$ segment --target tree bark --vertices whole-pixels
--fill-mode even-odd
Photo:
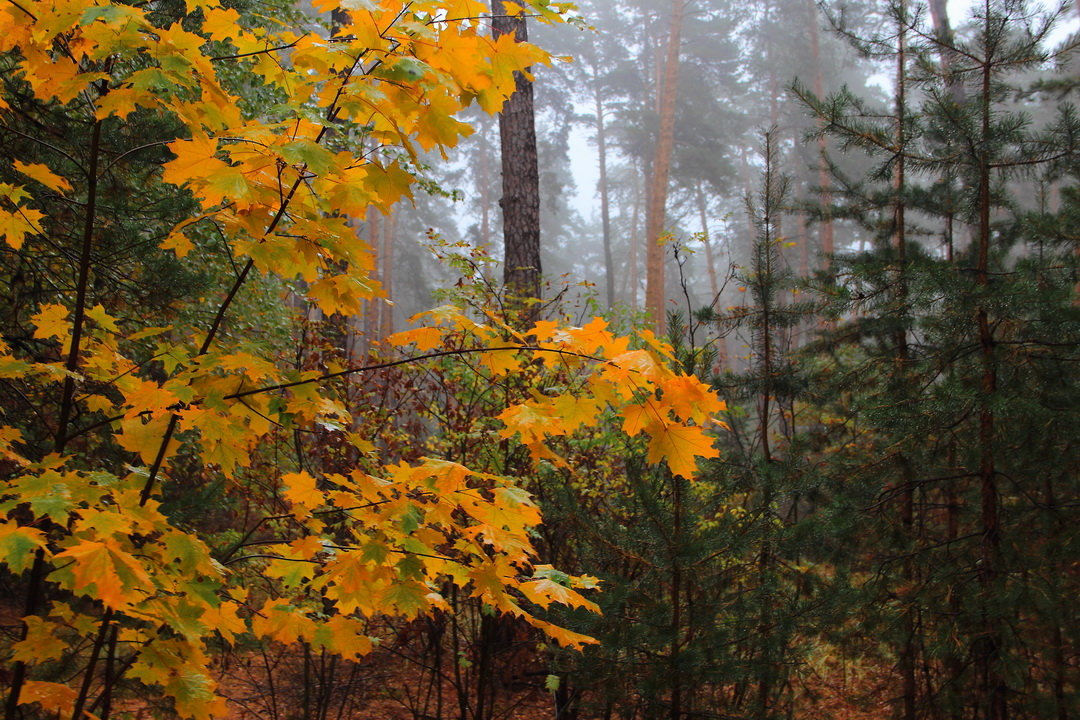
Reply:
[[[514,91],[499,114],[503,196],[500,202],[503,214],[504,254],[504,282],[513,307],[525,308],[527,300],[540,298],[541,259],[540,254],[540,220],[539,181],[532,82],[520,73],[516,73]],[[513,34],[518,43],[528,40],[526,21],[523,16],[507,17],[502,0],[492,0],[492,33],[495,38]]]
[[[662,333],[665,329],[665,253],[660,241],[664,231],[667,195],[674,136],[674,128],[678,83],[679,58],[682,27],[686,4],[685,0],[672,0],[672,9],[659,96],[659,133],[648,186],[646,209],[646,310],[657,331]]]

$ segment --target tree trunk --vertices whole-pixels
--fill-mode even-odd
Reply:
[[[372,298],[365,300],[364,329],[363,345],[365,353],[369,351],[379,336],[378,328],[380,313],[379,306],[380,298]],[[366,221],[367,225],[368,243],[373,252],[377,253],[381,247],[383,218],[381,211],[372,206],[368,208]],[[382,259],[376,254],[375,267],[372,273],[372,278],[382,281]]]
[[[669,711],[669,720],[680,720],[682,715],[683,696],[681,659],[682,637],[683,632],[682,601],[683,574],[681,561],[682,525],[681,514],[683,510],[681,478],[670,474],[673,490],[673,530],[671,544],[671,585],[672,623],[671,640],[669,646],[669,661],[671,696]]]
[[[982,593],[982,636],[977,638],[974,655],[981,686],[980,694],[986,720],[1006,720],[1008,714],[1006,682],[1001,672],[1002,630],[993,608],[998,595],[1000,551],[999,495],[996,480],[995,433],[996,420],[993,401],[997,391],[997,377],[996,342],[989,316],[987,290],[990,281],[989,262],[991,235],[991,150],[985,147],[979,150],[979,208],[976,282],[983,296],[976,311],[976,320],[982,368],[978,442],[981,513],[981,543],[978,576]],[[982,60],[981,115],[981,140],[988,143],[991,133],[991,85],[994,69],[990,57]],[[987,0],[985,12],[988,18],[990,8]]]
[[[907,294],[906,260],[907,250],[906,225],[906,167],[905,156],[906,140],[904,127],[906,119],[906,1],[902,0],[899,5],[897,66],[896,71],[896,141],[897,159],[894,171],[893,244],[896,254],[896,276],[894,292],[898,324],[894,337],[894,345],[899,382],[905,387],[909,356],[906,318]],[[916,720],[917,683],[916,678],[917,627],[915,602],[907,601],[901,609],[903,634],[899,666],[902,685],[902,705],[900,717],[904,720]],[[914,493],[915,487],[908,458],[902,452],[897,455],[901,486],[901,517],[903,542],[914,542]],[[911,593],[916,584],[913,550],[906,546],[902,575],[906,593]]]
[[[479,189],[480,215],[478,245],[483,251],[484,258],[482,271],[486,277],[490,269],[490,260],[492,256],[491,241],[491,219],[493,199],[491,190],[492,186],[491,151],[489,140],[490,127],[485,120],[478,123],[478,133],[481,137],[480,146],[477,185]]]
[[[714,303],[719,293],[719,286],[712,243],[708,225],[707,204],[703,184],[699,182],[696,188],[696,196],[702,239],[705,250],[707,271],[710,284],[711,301]]]
[[[638,308],[638,287],[640,283],[640,267],[639,254],[641,243],[641,175],[635,166],[630,236],[629,269],[625,276],[629,278],[629,291],[623,295],[628,305],[632,308]]]
[[[824,214],[820,226],[820,243],[823,267],[827,270],[831,264],[831,258],[835,251],[834,229],[830,214],[832,198],[830,190],[830,174],[827,158],[828,145],[826,137],[823,133],[818,139],[818,180],[821,191],[821,204],[824,209]],[[816,3],[811,1],[809,5],[811,16],[809,23],[812,61],[814,69],[814,91],[817,97],[824,97],[824,73],[820,50],[820,31]]]
[[[504,282],[509,297],[517,299],[510,304],[524,309],[527,300],[540,298],[541,261],[540,256],[540,219],[539,182],[533,94],[532,84],[522,73],[515,73],[515,92],[506,102],[499,116],[503,195],[500,204],[503,214],[504,254]],[[495,38],[512,34],[519,43],[528,40],[525,16],[506,17],[502,0],[492,0],[492,31]]]
[[[946,79],[946,85],[954,102],[961,103],[965,100],[965,93],[963,85],[952,73],[952,66],[955,62],[956,56],[953,49],[955,39],[948,14],[947,5],[947,0],[929,0],[929,7],[936,41],[938,45],[938,54],[943,74]]]
[[[382,255],[380,261],[383,289],[385,294],[381,307],[379,326],[379,339],[385,338],[394,332],[393,325],[393,302],[394,238],[396,227],[396,214],[392,211],[384,219],[382,237]]]
[[[610,309],[614,304],[614,268],[611,244],[610,200],[607,173],[607,153],[605,115],[600,85],[594,74],[594,94],[596,121],[596,138],[598,154],[599,174],[598,187],[601,203],[602,233],[605,273],[605,291],[606,307]]]
[[[674,136],[674,128],[678,83],[679,57],[682,25],[685,12],[686,0],[672,0],[672,10],[659,97],[659,133],[648,185],[646,209],[646,310],[657,331],[662,333],[665,328],[665,253],[660,241],[664,231],[667,193]]]

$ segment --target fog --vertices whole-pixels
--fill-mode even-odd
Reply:
[[[669,245],[666,256],[667,294],[670,305],[691,313],[698,306],[726,307],[739,302],[737,285],[723,280],[744,263],[754,233],[745,214],[745,197],[757,189],[762,166],[761,133],[774,127],[779,170],[790,180],[782,231],[786,238],[783,260],[797,275],[808,276],[828,265],[827,254],[865,249],[871,241],[865,229],[840,217],[823,224],[813,208],[830,198],[821,191],[834,183],[827,168],[855,177],[869,171],[874,162],[858,149],[840,149],[832,139],[806,139],[820,124],[792,88],[799,83],[806,94],[826,96],[844,89],[874,112],[886,117],[894,109],[895,58],[887,3],[871,1],[828,2],[816,7],[811,0],[771,0],[747,5],[719,0],[686,1],[678,58],[678,85],[674,110],[674,138],[663,228],[684,252],[680,268]],[[571,297],[592,296],[592,309],[606,309],[605,279],[612,274],[613,303],[629,313],[644,304],[646,248],[645,206],[660,121],[660,91],[672,0],[585,1],[577,6],[587,28],[531,24],[530,39],[558,55],[576,59],[536,69],[536,115],[540,162],[542,261],[550,298],[569,285]],[[495,121],[476,119],[478,132],[460,145],[449,164],[433,162],[432,179],[446,195],[419,195],[414,208],[402,208],[395,243],[405,246],[395,285],[407,296],[395,298],[399,321],[430,304],[431,288],[452,281],[454,274],[432,261],[422,246],[432,230],[450,244],[486,246],[497,261],[501,251],[498,127]],[[910,3],[910,52],[924,63],[935,63],[935,18],[924,4]],[[598,109],[605,127],[612,267],[606,269],[602,248],[601,188],[597,138]],[[948,0],[947,17],[960,42],[972,36],[972,10],[964,0]],[[1071,5],[1059,18],[1046,44],[1063,44],[1078,25]],[[1061,74],[1049,64],[1023,79],[1028,84]],[[917,106],[922,90],[913,85],[909,102]],[[940,241],[926,240],[928,251],[943,252]],[[1036,4],[1030,12],[1047,12]]]

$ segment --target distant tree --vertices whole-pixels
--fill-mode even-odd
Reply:
[[[646,196],[646,218],[645,227],[646,249],[646,295],[645,306],[651,320],[660,332],[664,331],[666,320],[666,301],[665,280],[666,276],[665,249],[662,239],[664,234],[667,216],[667,199],[675,131],[675,117],[678,97],[679,69],[683,22],[688,0],[672,0],[667,34],[665,39],[663,59],[659,66],[659,86],[657,90],[657,114],[659,122],[655,147],[650,164]]]

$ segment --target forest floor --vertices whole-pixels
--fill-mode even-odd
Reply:
[[[216,669],[220,693],[227,698],[231,712],[224,720],[453,720],[471,716],[471,707],[460,707],[456,685],[467,687],[466,697],[473,701],[477,682],[473,667],[462,667],[460,681],[452,664],[444,659],[444,676],[441,683],[431,683],[431,674],[418,657],[409,657],[410,642],[397,647],[382,647],[358,662],[346,662],[324,655],[307,655],[293,647],[273,646],[268,650],[221,649]],[[852,663],[840,660],[826,648],[820,648],[813,661],[801,666],[793,691],[796,717],[800,720],[885,720],[892,716],[890,699],[894,692],[894,676],[885,662]],[[494,672],[495,704],[494,720],[550,720],[555,717],[554,696],[543,687],[547,674],[545,658],[540,653],[519,648],[496,660]],[[150,720],[161,715],[154,699],[129,701],[114,709],[113,718],[129,720]],[[18,627],[18,616],[4,604],[0,604],[0,622],[5,627]],[[576,720],[598,720],[599,716],[582,710]]]
[[[238,656],[221,668],[222,691],[230,700],[234,711],[228,720],[453,720],[471,716],[471,707],[460,708],[452,670],[436,685],[420,663],[391,650],[378,650],[361,662],[345,663],[309,657],[306,663],[302,655],[278,649],[278,654]],[[879,663],[857,665],[821,655],[817,662],[802,666],[801,678],[793,687],[795,718],[802,720],[885,720],[892,716],[893,674]],[[549,720],[555,717],[554,694],[543,689],[546,673],[542,657],[517,655],[498,664],[495,674],[495,709],[492,720]],[[464,681],[470,701],[475,697],[475,676],[467,672]],[[582,711],[576,720],[597,720],[602,716]]]

